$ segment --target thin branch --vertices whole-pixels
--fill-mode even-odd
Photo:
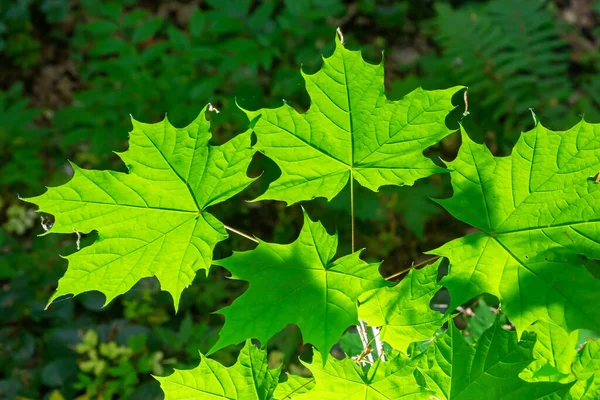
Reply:
[[[384,352],[383,341],[381,341],[380,337],[379,337],[381,329],[380,327],[372,326],[371,325],[371,329],[373,333],[375,341],[377,352],[378,355],[382,362],[385,362],[386,360]]]
[[[311,383],[315,381],[315,378],[313,378],[291,392],[281,399],[282,400],[283,400],[289,397],[293,394]]]
[[[435,261],[439,259],[442,256],[436,256],[431,258],[417,264],[414,264],[407,268],[384,278],[386,280],[390,280],[395,278],[409,271],[414,268],[417,268]]]
[[[229,226],[224,224],[225,229],[226,229],[239,235],[243,237],[256,243],[259,243],[259,241],[255,238],[251,236],[233,228]]]
[[[337,27],[336,31],[339,36],[340,42],[343,46],[345,44],[344,40],[344,36],[343,35],[340,27]]]

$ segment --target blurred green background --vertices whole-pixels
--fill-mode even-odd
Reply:
[[[200,276],[183,295],[179,312],[175,315],[169,294],[162,293],[155,279],[142,280],[133,290],[102,309],[103,295],[93,292],[70,299],[61,299],[44,311],[45,304],[68,265],[60,256],[76,252],[76,236],[36,236],[44,232],[38,213],[18,198],[42,194],[44,187],[65,183],[72,174],[68,159],[83,167],[125,171],[114,151],[126,150],[131,115],[143,122],[158,122],[167,111],[171,122],[178,127],[189,123],[209,101],[222,111],[211,115],[215,145],[246,129],[248,122],[235,103],[250,109],[279,106],[283,100],[302,111],[310,105],[299,70],[310,73],[319,69],[322,57],[332,53],[336,26],[342,26],[347,48],[362,49],[365,59],[376,64],[384,58],[388,99],[397,99],[418,86],[433,90],[461,84],[469,86],[469,115],[462,122],[474,140],[486,142],[496,155],[507,155],[521,131],[532,128],[531,108],[544,125],[554,129],[566,129],[582,117],[591,122],[600,122],[600,4],[591,0],[389,1],[294,0],[284,1],[219,0],[194,1],[0,0],[0,339],[0,398],[55,399],[162,399],[162,394],[150,374],[167,375],[175,368],[192,368],[216,340],[223,317],[210,313],[228,304],[246,288],[245,283],[227,281],[225,271],[215,266],[208,278]],[[463,234],[469,229],[442,212],[428,197],[445,197],[451,193],[447,176],[434,176],[411,187],[387,188],[377,194],[356,188],[357,244],[368,261],[384,260],[381,273],[386,276],[427,258],[422,253]],[[251,175],[265,174],[245,192],[211,210],[227,224],[270,241],[288,242],[294,239],[302,222],[301,207],[274,202],[249,203],[280,173],[272,162],[258,154],[251,166]],[[349,194],[347,189],[329,204],[319,199],[304,205],[312,215],[340,233],[340,255],[350,252]],[[303,351],[299,330],[291,326],[268,343],[273,366],[283,361],[290,372],[303,373],[296,356]],[[460,141],[455,133],[427,152],[437,160],[453,158]],[[216,248],[215,259],[251,247],[252,243],[235,235]],[[219,361],[232,365],[238,349],[230,347],[214,355]],[[448,117],[448,125],[456,127],[464,106],[461,93],[456,100],[459,112]],[[342,339],[343,351],[354,345],[355,336]],[[94,241],[94,233],[82,238],[82,246]],[[50,215],[42,223],[51,224]]]

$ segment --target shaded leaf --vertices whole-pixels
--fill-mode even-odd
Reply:
[[[429,400],[433,392],[418,385],[413,374],[415,367],[405,355],[395,351],[390,354],[388,362],[382,362],[379,358],[367,372],[363,371],[361,366],[348,358],[337,360],[331,357],[324,364],[321,356],[318,352],[314,353],[312,364],[303,363],[313,374],[316,382],[314,388],[302,395],[293,397],[294,400],[314,399],[319,400],[332,400],[336,399],[355,400],[415,399],[424,399]]]
[[[388,343],[397,350],[406,351],[410,343],[430,339],[447,319],[444,315],[430,308],[430,301],[439,289],[437,285],[437,272],[441,259],[436,262],[421,269],[412,269],[405,278],[394,287],[385,287],[365,293],[360,298],[359,317],[372,326],[381,326],[380,338]]]
[[[418,369],[423,375],[428,386],[435,391],[438,398],[448,400],[469,399],[562,399],[571,385],[545,382],[531,383],[518,378],[519,373],[533,360],[532,349],[534,342],[528,341],[517,342],[517,332],[504,330],[498,322],[491,326],[473,347],[468,345],[457,328],[452,323],[447,333],[434,341],[422,358]]]
[[[356,301],[362,292],[388,285],[378,272],[378,264],[368,264],[359,258],[360,251],[332,261],[337,249],[337,234],[329,235],[320,222],[312,222],[305,211],[304,225],[297,240],[290,244],[277,244],[260,241],[257,248],[250,251],[234,253],[231,257],[213,262],[232,272],[232,278],[250,281],[249,289],[229,306],[217,312],[225,316],[225,322],[218,341],[210,351],[211,353],[228,345],[238,343],[248,338],[258,338],[262,344],[290,323],[298,325],[305,341],[310,343],[322,352],[327,353],[348,327],[358,322]]]

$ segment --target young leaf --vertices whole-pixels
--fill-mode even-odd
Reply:
[[[502,309],[520,333],[537,320],[551,321],[569,331],[584,327],[600,332],[600,315],[590,304],[600,303],[600,282],[587,270],[581,255],[590,258],[600,258],[600,224],[597,217],[600,212],[600,186],[593,178],[600,170],[600,125],[581,122],[568,131],[554,132],[538,124],[533,130],[523,133],[509,157],[494,157],[484,145],[475,144],[463,130],[463,144],[456,159],[450,163],[454,197],[437,201],[454,216],[483,231],[457,239],[431,252],[450,258],[450,273],[441,282],[450,291],[453,308],[484,292],[498,296],[502,304]]]
[[[241,351],[235,364],[231,367],[226,367],[216,361],[203,356],[198,367],[191,370],[177,370],[168,377],[155,377],[160,383],[161,388],[165,395],[165,400],[190,399],[204,399],[209,398],[214,399],[267,400],[271,399],[277,385],[281,367],[270,371],[268,367],[267,352],[259,349],[248,340]]]
[[[541,381],[568,382],[574,379],[571,375],[571,367],[577,353],[576,349],[578,337],[577,332],[568,333],[560,327],[554,324],[543,321],[539,321],[527,329],[524,335],[533,335],[535,341],[535,345],[533,349],[533,354],[535,361],[528,366],[520,375],[521,378],[530,382]]]
[[[504,330],[498,322],[491,326],[473,347],[468,345],[457,328],[452,323],[447,333],[436,340],[423,356],[418,368],[430,388],[434,389],[438,398],[447,400],[472,399],[520,399],[563,398],[571,385],[565,385],[553,382],[543,382],[531,383],[518,378],[519,373],[533,360],[532,349],[534,342],[526,341],[518,342],[516,332]]]
[[[312,75],[303,74],[312,103],[308,111],[302,115],[286,104],[276,109],[263,109],[256,111],[245,111],[258,137],[256,148],[276,162],[282,171],[281,175],[258,200],[269,199],[283,200],[290,204],[320,196],[332,200],[347,183],[349,178],[374,191],[383,185],[412,185],[416,180],[444,170],[423,155],[423,151],[452,132],[445,126],[445,118],[452,109],[451,98],[461,87],[432,91],[417,89],[398,101],[388,101],[384,94],[384,76],[383,63],[372,65],[363,60],[360,52],[346,50],[338,37],[333,55],[323,60],[323,69]]]
[[[381,326],[380,338],[390,344],[394,349],[406,351],[410,343],[432,338],[437,329],[441,327],[447,319],[444,315],[431,309],[429,305],[432,298],[439,289],[437,285],[437,272],[441,259],[435,263],[418,270],[412,269],[406,277],[394,287],[385,287],[368,292],[360,297],[359,317],[373,326]]]
[[[600,392],[600,342],[596,340],[589,340],[578,353],[576,349],[578,338],[577,332],[567,333],[562,328],[550,323],[540,321],[530,327],[521,338],[525,340],[535,339],[535,345],[532,352],[536,360],[518,375],[523,379],[530,382],[543,381],[549,381],[565,383],[576,381],[568,392],[572,399],[597,399]]]
[[[331,357],[323,364],[322,355],[315,351],[311,364],[303,363],[313,374],[316,383],[313,389],[300,396],[293,396],[293,400],[307,400],[311,399],[320,400],[374,400],[397,399],[418,399],[429,400],[434,392],[419,386],[413,374],[416,368],[407,357],[401,353],[394,351],[390,354],[387,362],[382,362],[380,358],[365,373],[360,365],[348,358],[337,360]]]
[[[600,340],[593,340],[587,342],[581,351],[577,355],[573,364],[572,370],[573,374],[577,377],[578,381],[572,388],[570,392],[574,399],[588,400],[597,399],[600,394]]]
[[[378,273],[378,264],[368,264],[359,258],[360,251],[332,261],[337,249],[337,234],[329,235],[321,223],[311,221],[305,211],[304,225],[297,240],[290,244],[283,245],[260,241],[254,250],[234,253],[231,257],[213,262],[231,271],[233,279],[250,281],[249,289],[229,306],[219,311],[226,319],[218,341],[208,353],[216,351],[228,345],[238,343],[248,338],[258,338],[262,344],[288,324],[296,324],[300,329],[305,340],[326,354],[349,326],[358,323],[356,302],[361,292],[389,285]]]
[[[128,290],[143,277],[156,276],[161,283],[162,289],[172,294],[176,310],[182,290],[192,282],[196,271],[200,269],[208,270],[211,264],[214,245],[228,237],[223,224],[206,211],[207,207],[226,200],[241,191],[253,181],[245,173],[255,151],[250,148],[250,130],[217,147],[208,145],[210,123],[204,118],[206,107],[191,124],[184,128],[174,128],[166,118],[158,124],[143,124],[132,119],[134,129],[130,133],[130,149],[118,154],[128,167],[129,173],[106,171],[84,170],[73,164],[74,174],[73,179],[61,187],[49,188],[45,194],[25,200],[39,206],[41,211],[55,215],[56,219],[51,233],[87,233],[97,229],[99,237],[94,244],[68,256],[69,266],[50,302],[62,295],[97,290],[106,295],[106,303]]]

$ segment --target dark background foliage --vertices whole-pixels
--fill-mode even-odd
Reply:
[[[590,122],[600,122],[599,26],[600,4],[591,0],[389,1],[294,0],[284,1],[220,0],[192,1],[0,0],[0,345],[0,398],[58,399],[162,399],[162,394],[149,374],[164,375],[176,368],[189,368],[198,364],[198,350],[206,352],[216,339],[222,316],[209,314],[227,304],[246,288],[243,282],[230,282],[223,270],[215,266],[208,278],[200,276],[183,295],[179,312],[175,316],[170,296],[162,292],[154,278],[141,281],[133,290],[102,309],[103,295],[93,292],[44,306],[68,264],[60,257],[76,250],[76,237],[52,235],[37,237],[51,221],[51,215],[42,220],[32,207],[18,200],[67,181],[72,173],[68,159],[86,168],[125,170],[113,152],[126,150],[131,115],[143,122],[158,122],[166,112],[175,126],[188,124],[209,101],[222,111],[211,115],[215,143],[221,143],[247,128],[248,122],[235,104],[252,109],[279,106],[283,100],[303,111],[310,103],[299,71],[314,72],[333,48],[335,27],[342,26],[348,48],[361,49],[368,62],[379,63],[384,50],[387,96],[395,100],[420,85],[429,90],[463,84],[469,86],[469,115],[462,122],[474,139],[486,142],[495,154],[506,155],[521,131],[532,128],[531,108],[544,125],[554,129],[565,129],[583,116]],[[379,194],[356,188],[357,245],[369,261],[385,260],[380,271],[386,276],[426,259],[421,253],[465,233],[469,228],[446,215],[427,197],[444,197],[450,194],[447,176],[435,176],[410,187],[382,189]],[[300,207],[274,202],[249,203],[277,177],[278,169],[270,160],[256,155],[250,174],[264,176],[242,194],[216,208],[215,214],[227,224],[270,241],[289,242],[296,237],[302,220]],[[347,189],[329,204],[319,199],[304,205],[312,215],[340,233],[340,255],[350,252],[349,193]],[[291,326],[268,343],[273,366],[284,360],[287,371],[303,373],[296,356],[303,352],[299,330]],[[460,142],[456,134],[427,151],[434,158],[452,159]],[[252,243],[236,235],[216,248],[215,258],[251,247]],[[226,364],[232,364],[238,349],[227,348],[214,356]],[[447,120],[455,128],[464,106],[460,95],[455,101],[461,111]],[[343,350],[350,351],[356,338],[350,335],[342,339]],[[84,246],[94,241],[93,233],[81,239]]]

